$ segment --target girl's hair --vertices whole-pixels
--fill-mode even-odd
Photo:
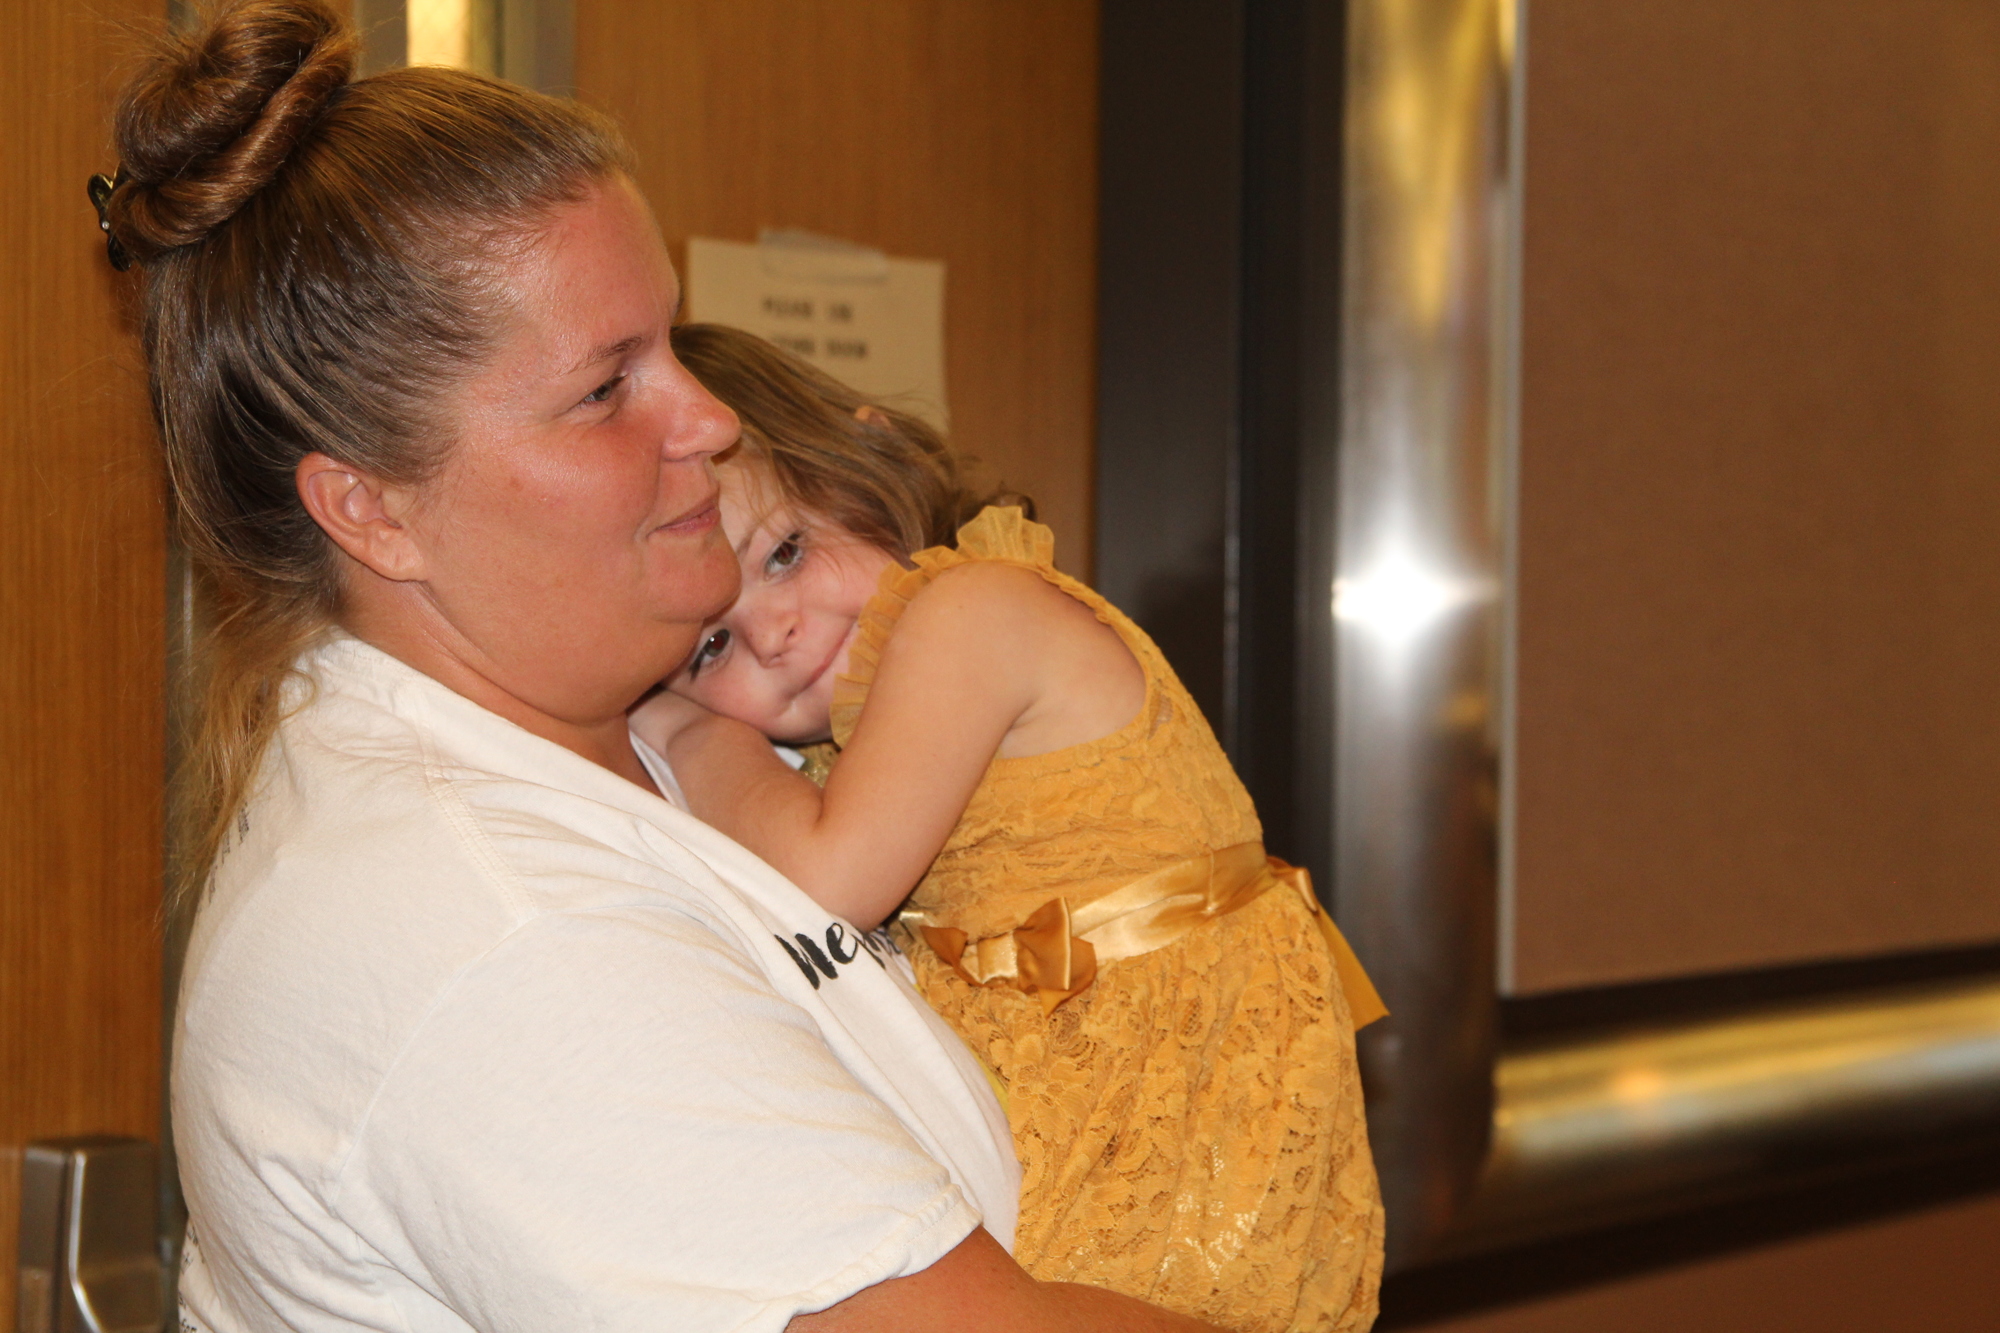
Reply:
[[[143,336],[177,522],[212,613],[200,666],[200,698],[176,777],[174,887],[183,894],[205,879],[247,795],[280,717],[280,697],[298,654],[329,626],[341,595],[337,554],[297,497],[295,467],[314,451],[388,481],[418,484],[433,475],[453,437],[449,395],[489,358],[506,308],[495,268],[531,245],[554,210],[628,167],[629,153],[615,127],[588,109],[477,75],[439,68],[409,68],[351,82],[356,42],[350,23],[326,0],[243,0],[214,9],[190,35],[162,39],[122,94],[115,125],[122,172],[105,208],[109,233],[144,270]]]
[[[988,503],[1020,504],[1033,516],[1032,503],[1024,496],[980,490],[969,483],[965,469],[936,430],[913,415],[879,404],[759,336],[726,326],[694,323],[674,328],[671,344],[678,359],[711,393],[736,412],[742,423],[741,455],[765,468],[784,499],[899,557],[926,547],[951,544],[958,528]]]

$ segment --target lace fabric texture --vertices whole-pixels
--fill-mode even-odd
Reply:
[[[972,986],[909,930],[897,931],[927,999],[1005,1081],[1024,1183],[1015,1255],[1036,1278],[1102,1285],[1243,1332],[1365,1329],[1373,1322],[1381,1267],[1382,1211],[1366,1139],[1351,1020],[1326,943],[1306,906],[1290,893],[1272,893],[1151,953],[1104,965],[1092,987],[1045,1016],[1038,1000],[1013,988]],[[864,615],[832,705],[835,738],[852,736],[883,648],[906,606],[936,577],[970,560],[997,560],[1030,568],[1089,607],[1120,635],[1146,673],[1146,702],[1132,722],[1106,737],[1056,753],[995,760],[911,904],[977,938],[1010,929],[1056,894],[1078,907],[1160,868],[1262,836],[1254,808],[1198,709],[1149,637],[1092,590],[1052,568],[1053,535],[1012,509],[987,509],[959,532],[958,546],[917,552],[911,569],[891,567]]]

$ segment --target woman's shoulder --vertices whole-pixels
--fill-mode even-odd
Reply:
[[[421,881],[432,901],[456,900],[455,914],[505,930],[547,913],[670,904],[698,916],[715,915],[706,905],[719,894],[715,875],[684,844],[693,818],[624,778],[497,715],[366,643],[336,640],[301,661],[301,705],[280,727],[269,784],[245,814],[275,844],[314,848],[312,873],[323,877],[378,876],[384,894]],[[397,867],[397,874],[380,877],[381,866]]]

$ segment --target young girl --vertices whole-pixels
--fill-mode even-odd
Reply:
[[[1016,507],[978,507],[938,437],[918,420],[874,405],[758,338],[698,324],[674,332],[680,359],[743,420],[743,443],[721,466],[723,524],[743,566],[742,591],[664,693],[634,716],[640,734],[668,754],[695,813],[756,851],[830,910],[867,930],[890,918],[924,995],[998,1075],[1025,1175],[1016,1256],[1038,1279],[1092,1281],[1235,1330],[1365,1330],[1374,1318],[1383,1229],[1353,1052],[1353,1026],[1381,1013],[1378,999],[1295,869],[1265,858],[1257,814],[1194,703],[1148,637],[1094,592],[1052,567],[1053,537]],[[821,790],[777,759],[766,738],[795,746],[832,740],[840,749]]]

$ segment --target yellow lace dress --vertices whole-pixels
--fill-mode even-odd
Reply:
[[[1053,536],[1014,509],[988,508],[958,533],[958,546],[918,552],[910,569],[892,565],[864,614],[832,707],[836,742],[853,735],[881,652],[905,607],[935,577],[967,561],[995,560],[1030,568],[1095,611],[1126,643],[1146,672],[1146,704],[1132,722],[1105,738],[1052,753],[995,760],[896,929],[925,996],[999,1075],[1025,1177],[1015,1256],[1035,1278],[1099,1284],[1242,1333],[1367,1329],[1374,1319],[1382,1255],[1383,1216],[1365,1132],[1350,1010],[1334,948],[1305,894],[1273,887],[1145,951],[1084,967],[1083,987],[974,976],[984,942],[1012,942],[1032,916],[1049,926],[1052,900],[1081,921],[1128,885],[1219,852],[1259,842],[1262,829],[1248,796],[1191,698],[1146,634],[1092,590],[1052,568]]]

